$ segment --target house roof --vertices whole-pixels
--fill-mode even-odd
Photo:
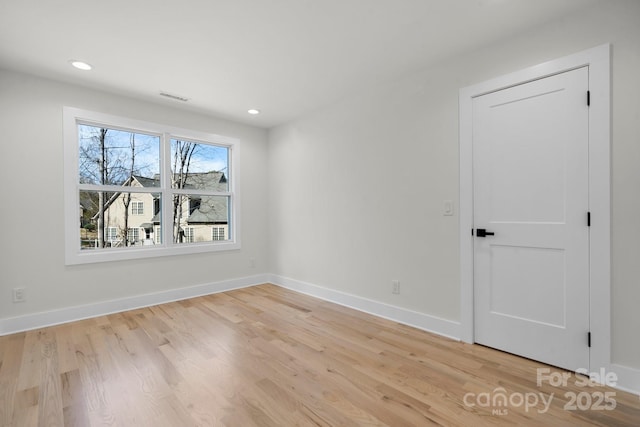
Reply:
[[[227,223],[228,219],[228,202],[226,197],[214,196],[206,196],[201,198],[200,206],[191,213],[187,219],[187,224]]]
[[[149,178],[141,176],[135,175],[131,176],[143,187],[159,187],[160,183],[159,176],[154,176],[154,178]],[[126,185],[128,183],[128,179],[127,181],[122,185]]]
[[[185,184],[183,188],[186,189],[196,189],[212,191],[218,191],[223,192],[228,191],[228,180],[223,172],[215,171],[208,172],[204,172],[188,173]],[[155,186],[159,186],[159,178],[159,174],[155,174],[153,178],[147,178],[136,176],[133,177],[144,187],[152,185]],[[152,183],[149,185],[145,183]],[[153,183],[158,183],[154,185]]]

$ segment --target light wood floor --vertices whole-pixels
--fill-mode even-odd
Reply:
[[[640,400],[637,396],[604,387],[577,387],[580,378],[572,376],[567,387],[554,387],[546,381],[538,388],[536,370],[545,365],[479,346],[464,344],[273,286],[265,285],[0,337],[0,426],[91,426],[108,425],[131,426],[361,426],[495,425],[584,426],[640,425]],[[596,404],[598,393],[614,393],[600,407],[616,405],[615,410],[564,410],[572,394],[584,393],[580,405]],[[551,402],[547,411],[542,401],[527,410],[521,399],[534,403],[534,395]],[[491,401],[500,394],[507,397],[507,406]]]

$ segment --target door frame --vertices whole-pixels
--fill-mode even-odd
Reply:
[[[462,341],[474,343],[474,241],[470,231],[474,228],[473,195],[473,98],[483,95],[585,66],[589,66],[589,88],[591,101],[589,111],[589,209],[591,220],[589,246],[590,310],[590,327],[591,333],[590,366],[581,368],[590,369],[609,368],[611,343],[610,289],[611,281],[611,186],[610,147],[611,134],[610,117],[610,81],[611,47],[609,43],[568,56],[547,62],[461,89],[459,93],[459,118],[460,216],[459,220],[460,232],[461,327],[460,332]]]

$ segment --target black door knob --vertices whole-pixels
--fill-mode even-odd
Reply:
[[[480,229],[476,229],[476,235],[477,237],[481,237],[492,236],[496,234],[493,232],[489,232],[485,229],[479,228]]]

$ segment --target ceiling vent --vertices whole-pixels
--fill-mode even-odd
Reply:
[[[187,102],[189,100],[188,98],[172,94],[165,92],[160,92],[159,94],[164,97],[165,97],[183,102]]]

